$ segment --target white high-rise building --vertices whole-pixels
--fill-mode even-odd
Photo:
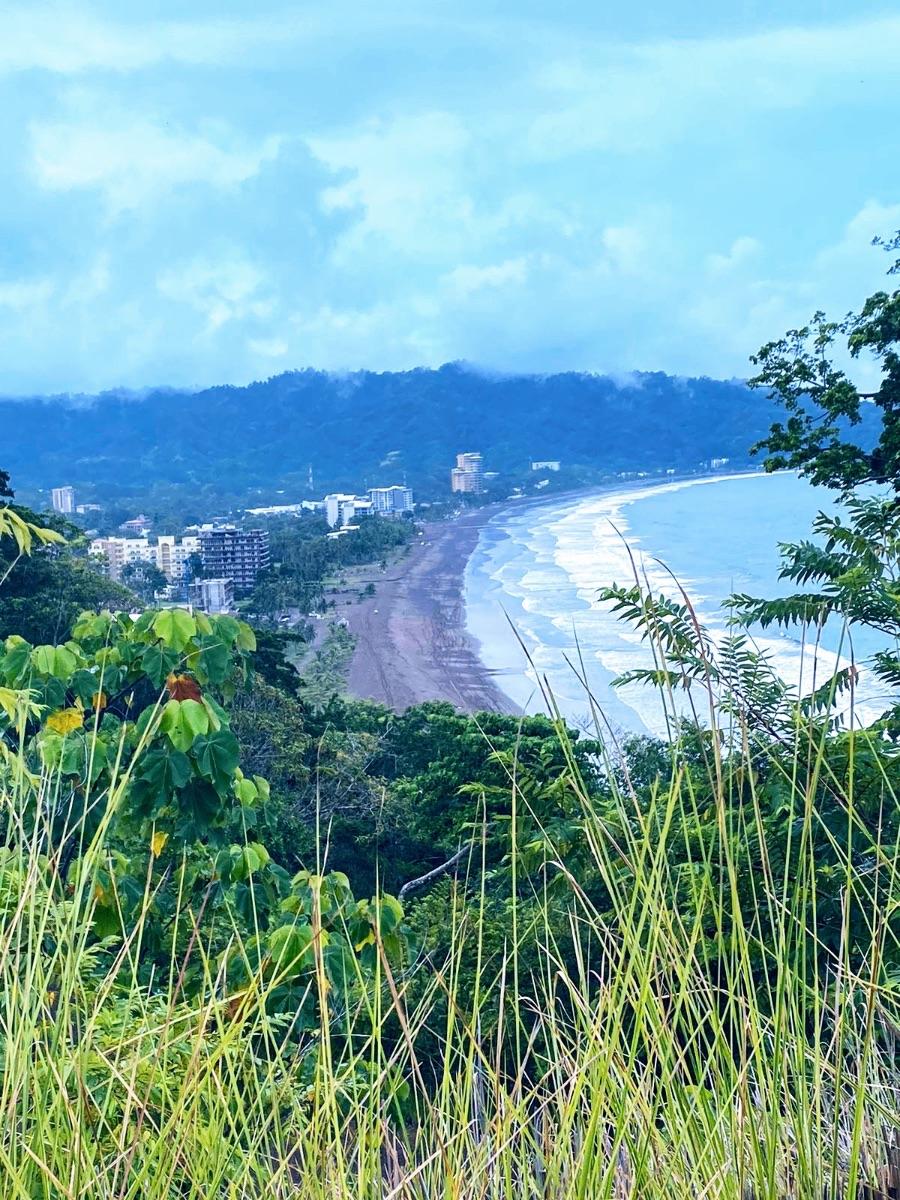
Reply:
[[[160,535],[157,539],[157,565],[170,582],[178,583],[183,581],[185,573],[185,563],[192,554],[199,554],[201,546],[200,538],[195,536],[184,536],[179,540],[173,535]]]
[[[482,456],[480,452],[465,452],[457,455],[457,466],[451,470],[451,490],[456,493],[480,494],[483,489],[483,467]]]
[[[355,498],[349,494],[333,493],[325,496],[325,512],[328,525],[332,528],[345,523],[342,519],[343,506],[352,502]]]
[[[344,527],[351,525],[358,517],[369,516],[375,509],[372,501],[369,497],[363,498],[348,494],[334,493],[326,496],[324,501],[327,522],[332,529],[339,526]]]
[[[410,488],[400,485],[393,485],[388,487],[374,488],[369,489],[368,493],[374,512],[379,515],[388,515],[399,514],[413,510],[413,495]]]
[[[75,492],[73,487],[68,485],[52,489],[52,506],[55,511],[64,514],[72,514],[75,510]]]

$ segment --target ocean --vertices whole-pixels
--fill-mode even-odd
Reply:
[[[630,554],[655,589],[679,599],[679,586],[691,598],[699,617],[715,636],[725,632],[724,599],[735,592],[768,598],[795,590],[778,579],[778,543],[808,539],[817,512],[835,510],[834,494],[813,487],[792,473],[753,474],[687,480],[509,508],[485,526],[465,572],[467,625],[499,687],[527,712],[546,711],[537,680],[546,677],[561,712],[574,726],[589,726],[589,701],[572,665],[584,669],[588,684],[607,721],[618,731],[663,734],[666,727],[662,704],[653,689],[639,685],[614,690],[610,683],[619,673],[651,664],[650,652],[637,633],[596,600],[603,585],[634,582]],[[781,676],[804,691],[824,681],[839,662],[861,662],[885,641],[869,631],[854,631],[852,649],[840,624],[827,627],[817,652],[803,645],[801,631],[755,631],[755,643],[770,655]],[[883,685],[863,669],[854,700],[859,721],[877,716],[890,702]]]

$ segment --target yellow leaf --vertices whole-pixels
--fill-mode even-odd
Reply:
[[[107,701],[106,693],[102,691],[99,691],[91,697],[91,707],[96,710],[101,710],[106,707]]]
[[[81,710],[73,708],[56,711],[47,718],[46,726],[53,731],[64,735],[82,727],[84,718]]]
[[[150,846],[154,858],[158,858],[168,841],[169,835],[163,832],[156,832],[151,836]]]

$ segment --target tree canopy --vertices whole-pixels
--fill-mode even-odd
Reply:
[[[774,422],[768,436],[756,444],[755,451],[767,451],[766,469],[796,468],[812,481],[844,492],[868,483],[886,485],[900,493],[900,290],[876,292],[866,300],[861,310],[836,321],[817,311],[809,324],[764,345],[752,360],[759,370],[750,382],[783,405],[789,414],[787,421]],[[875,392],[863,391],[851,378],[845,360],[862,360],[868,368],[874,365],[881,377]],[[881,244],[889,251],[900,249],[900,234]],[[896,262],[888,274],[896,274],[900,266]]]

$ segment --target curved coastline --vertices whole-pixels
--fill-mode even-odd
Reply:
[[[650,478],[501,503],[470,511],[453,520],[424,524],[422,535],[407,554],[384,574],[372,574],[376,595],[348,606],[343,614],[356,641],[348,673],[348,691],[356,697],[378,701],[397,711],[428,700],[446,700],[463,710],[517,713],[534,706],[527,697],[534,689],[524,674],[524,655],[499,604],[496,609],[494,630],[516,646],[508,661],[484,662],[484,642],[489,633],[482,627],[476,637],[466,608],[471,566],[485,539],[507,519],[550,506],[574,505],[588,498],[607,499],[669,485],[710,482],[749,475],[737,472],[724,475]]]
[[[637,631],[595,600],[602,586],[632,581],[635,562],[652,592],[671,594],[674,578],[690,597],[700,620],[715,643],[728,636],[727,600],[734,593],[775,596],[792,590],[779,574],[778,538],[791,541],[806,537],[817,512],[835,506],[835,497],[790,473],[745,472],[652,481],[595,492],[575,499],[558,498],[551,512],[534,514],[503,512],[482,534],[466,573],[467,619],[486,665],[524,711],[546,711],[538,681],[553,692],[553,703],[570,725],[594,730],[597,716],[615,733],[646,733],[666,737],[669,722],[658,692],[639,683],[613,689],[613,679],[651,663],[646,644]],[[875,719],[886,705],[884,689],[866,662],[882,646],[877,635],[857,628],[850,642],[840,622],[834,622],[812,640],[797,630],[755,629],[752,640],[784,681],[805,695],[842,666],[857,665],[857,684],[841,706],[844,717],[860,725]],[[688,697],[675,697],[675,709],[689,715]],[[509,627],[510,621],[529,651],[529,662]]]
[[[465,585],[467,626],[486,664],[522,711],[547,711],[544,691],[549,685],[555,706],[572,726],[594,729],[598,705],[604,721],[618,732],[665,733],[666,721],[655,696],[640,687],[614,692],[609,685],[630,663],[615,660],[603,661],[583,635],[602,621],[625,643],[635,640],[612,614],[601,614],[594,601],[598,588],[613,581],[627,582],[632,570],[626,546],[635,544],[624,510],[633,503],[687,489],[768,476],[766,471],[752,470],[700,475],[665,476],[626,481],[504,507],[484,529],[466,568]],[[541,508],[551,509],[550,519],[526,519]],[[563,536],[563,529],[571,523],[575,526]],[[581,560],[572,571],[572,559]]]

